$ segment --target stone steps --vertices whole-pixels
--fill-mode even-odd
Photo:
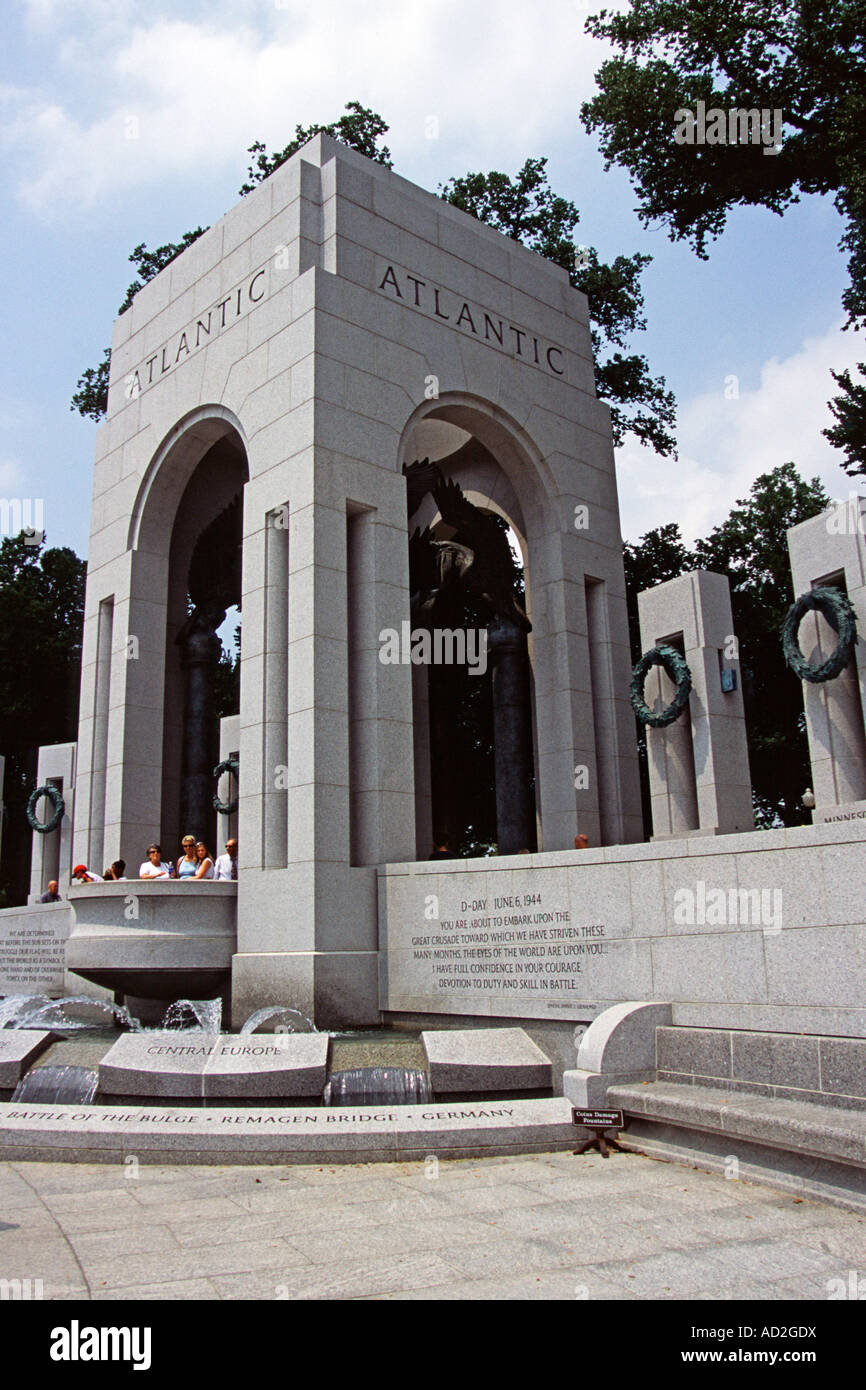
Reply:
[[[779,1099],[866,1111],[866,1038],[661,1025],[656,1030],[657,1081],[715,1087]]]
[[[745,1094],[718,1087],[659,1082],[613,1085],[607,1090],[606,1105],[623,1111],[627,1119],[622,1146],[641,1152],[691,1162],[714,1171],[729,1171],[866,1212],[866,1113],[820,1103],[783,1100],[769,1096]]]

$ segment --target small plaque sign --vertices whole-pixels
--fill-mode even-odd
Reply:
[[[572,1107],[572,1118],[574,1124],[593,1129],[613,1129],[622,1130],[624,1121],[622,1110],[584,1109]]]

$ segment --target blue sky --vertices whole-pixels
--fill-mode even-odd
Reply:
[[[607,258],[640,250],[656,258],[643,277],[649,330],[634,342],[676,393],[680,410],[680,460],[664,461],[630,443],[617,456],[624,533],[632,540],[652,526],[676,519],[689,539],[707,532],[761,472],[792,458],[807,477],[819,473],[834,498],[856,489],[821,434],[833,385],[829,371],[866,357],[862,338],[840,331],[845,266],[836,246],[843,226],[829,199],[808,198],[779,218],[761,210],[737,210],[704,263],[684,243],[672,244],[663,228],[644,229],[633,211],[636,199],[625,172],[604,170],[595,139],[583,130],[577,113],[608,50],[582,33],[587,1],[389,0],[364,6],[344,0],[215,0],[178,4],[129,0],[6,0],[0,90],[3,214],[0,236],[6,310],[0,373],[0,496],[43,498],[48,544],[67,544],[86,555],[95,426],[68,410],[81,369],[97,364],[133,271],[126,258],[136,242],[155,246],[216,219],[234,203],[247,166],[246,146],[258,138],[277,148],[292,136],[296,122],[332,121],[350,98],[374,107],[391,125],[388,141],[397,171],[430,190],[454,174],[498,168],[513,174],[527,156],[548,155],[552,186],[582,209],[578,238]],[[726,400],[725,381],[737,377],[739,396]]]

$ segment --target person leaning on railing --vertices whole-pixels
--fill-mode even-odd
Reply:
[[[147,851],[148,858],[140,865],[139,876],[142,879],[167,878],[171,877],[171,865],[161,859],[161,847],[157,844],[152,844]]]
[[[198,863],[196,855],[196,843],[194,837],[190,835],[183,836],[182,845],[183,855],[178,860],[173,870],[172,877],[181,880],[191,879],[198,876]]]
[[[197,879],[207,880],[215,878],[213,858],[204,842],[198,841],[195,846],[195,853],[197,868],[194,877]]]
[[[219,881],[233,881],[238,879],[238,840],[233,838],[226,841],[226,853],[218,857],[214,865],[215,870],[214,877]]]
[[[82,864],[74,867],[72,877],[74,882],[83,883],[103,882],[102,877],[89,871],[86,865]]]

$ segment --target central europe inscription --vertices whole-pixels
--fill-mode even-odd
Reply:
[[[131,1033],[119,1038],[99,1065],[99,1087],[101,1094],[128,1096],[202,1097],[263,1096],[282,1097],[320,1095],[326,1081],[329,1046],[328,1034],[287,1034],[239,1036],[207,1035],[196,1031],[186,1036],[166,1031],[159,1033]]]

